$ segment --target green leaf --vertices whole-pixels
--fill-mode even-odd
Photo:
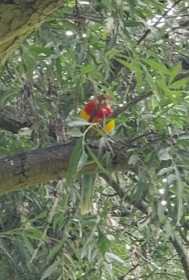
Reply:
[[[173,166],[169,166],[169,167],[162,168],[158,173],[159,176],[162,176],[171,172],[175,169],[174,168]]]
[[[157,71],[158,74],[162,76],[167,75],[169,75],[170,72],[168,68],[163,63],[158,61],[154,59],[148,59],[144,61],[154,70]]]
[[[64,238],[63,240],[60,240],[50,251],[47,257],[47,263],[50,263],[54,258],[55,260],[55,258],[63,247],[65,242]]]
[[[176,81],[170,84],[171,89],[175,89],[173,90],[177,89],[180,89],[185,88],[188,82],[188,78],[186,79],[184,79]]]
[[[177,224],[180,224],[180,221],[183,215],[183,196],[185,184],[184,181],[183,183],[178,169],[175,165],[175,173],[177,180]]]
[[[166,161],[172,159],[171,154],[170,156],[169,148],[165,148],[167,149],[161,149],[158,153],[158,154],[160,161]]]
[[[116,62],[117,61],[124,66],[129,69],[132,70],[132,64],[123,59],[115,57]]]
[[[112,263],[115,262],[119,263],[123,265],[125,265],[125,261],[117,255],[113,253],[109,252],[106,252],[105,256],[107,260],[107,261]]]
[[[88,126],[92,124],[84,120],[80,119],[78,120],[68,122],[68,126],[71,127],[79,127]]]
[[[171,84],[177,75],[178,74],[181,72],[182,68],[180,63],[178,64],[177,64],[173,66],[169,69],[170,73],[170,81],[169,81]]]
[[[98,247],[102,254],[105,255],[105,253],[109,250],[110,246],[110,240],[108,240],[106,236],[103,232],[99,230],[98,243],[97,242],[98,246]]]
[[[158,93],[158,91],[155,79],[153,79],[153,77],[149,71],[148,70],[146,66],[144,65],[142,65],[142,67],[145,73],[145,78],[147,82],[149,87],[151,88],[154,93]]]
[[[54,261],[56,262],[52,262],[54,263],[50,265],[43,273],[41,278],[40,279],[40,280],[44,280],[48,278],[51,279],[48,277],[52,276],[52,274],[56,272],[59,264],[59,261]]]
[[[128,164],[130,165],[134,165],[135,166],[140,159],[140,157],[136,154],[132,154],[130,158],[129,159]]]
[[[88,158],[88,154],[84,151],[86,150],[83,150],[78,164],[78,170],[80,170],[84,167],[87,162]]]
[[[36,240],[41,240],[42,236],[43,236],[43,232],[40,230],[36,228],[32,227],[33,228],[30,228],[24,231],[23,234],[29,238]],[[46,238],[43,239],[46,240]]]
[[[82,139],[79,139],[76,143],[71,155],[71,157],[69,161],[68,172],[67,170],[66,181],[68,186],[72,184],[77,176],[78,168],[79,161],[81,157],[83,148],[82,147]]]
[[[96,177],[96,174],[85,174],[81,176],[81,181],[80,179],[81,185],[81,192],[80,207],[80,211],[81,215],[84,215],[89,213],[92,205],[92,201],[94,189],[94,185]]]

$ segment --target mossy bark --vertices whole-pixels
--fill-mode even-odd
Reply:
[[[67,170],[70,157],[72,153],[75,143],[71,143],[67,144],[57,145],[42,149],[39,149],[25,153],[21,153],[11,157],[0,158],[0,193],[15,191],[21,188],[46,183],[51,180],[62,178]]]
[[[46,17],[53,13],[57,9],[63,6],[64,0],[34,0],[29,2],[25,1],[16,1],[11,4],[0,4],[0,62],[4,63],[10,55],[13,50],[17,47],[22,40],[36,29],[45,21]]]

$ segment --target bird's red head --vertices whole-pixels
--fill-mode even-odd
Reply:
[[[90,121],[93,122],[100,122],[104,119],[109,117],[112,115],[113,111],[110,105],[108,104],[111,99],[111,97],[106,95],[99,95],[88,101],[84,108],[84,110],[90,117]]]

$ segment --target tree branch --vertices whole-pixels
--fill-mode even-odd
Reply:
[[[57,9],[63,6],[64,0],[36,0],[29,3],[23,1],[19,1],[19,3],[6,4],[1,1],[0,6],[0,55],[1,63],[5,63],[5,62],[12,52],[24,38],[36,29],[42,23],[43,23],[47,16],[51,14]]]
[[[185,274],[187,280],[189,280],[189,256],[188,251],[184,246],[182,243],[181,238],[175,234],[174,236],[170,238],[170,240],[175,249],[177,253],[180,258]]]
[[[29,152],[17,154],[15,156],[7,157],[0,158],[0,193],[8,192],[17,190],[22,187],[25,187],[43,183],[47,183],[48,181],[60,178],[64,175],[67,170],[70,157],[72,153],[73,148],[75,144],[73,141],[72,143],[61,145],[56,145],[43,149],[39,149]]]

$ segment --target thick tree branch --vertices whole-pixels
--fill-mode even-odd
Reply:
[[[68,163],[75,143],[68,143],[70,144],[57,145],[42,149],[38,149],[30,152],[22,153],[9,157],[0,158],[0,193],[8,192],[17,190],[21,188],[38,184],[42,183],[46,183],[51,180],[57,179],[63,176],[68,167]]]
[[[32,1],[16,1],[11,4],[0,4],[0,59],[1,63],[4,63],[11,53],[18,45],[23,39],[37,28],[38,28],[41,23],[43,23],[47,16],[51,14],[57,9],[63,6],[64,0],[34,0]]]
[[[6,157],[0,158],[0,193],[10,192],[15,191],[21,188],[32,186],[38,184],[44,184],[52,180],[58,179],[63,177],[68,169],[70,157],[71,157],[76,142],[74,141],[67,144],[54,145],[47,148],[32,150],[34,151],[20,153],[13,156]],[[90,172],[90,173],[98,168],[96,163],[92,162],[83,167],[82,172]],[[119,186],[114,185],[114,189],[118,192],[120,196],[124,196],[124,191],[119,188]],[[115,165],[119,165],[118,161]],[[114,184],[113,180],[111,184]]]

